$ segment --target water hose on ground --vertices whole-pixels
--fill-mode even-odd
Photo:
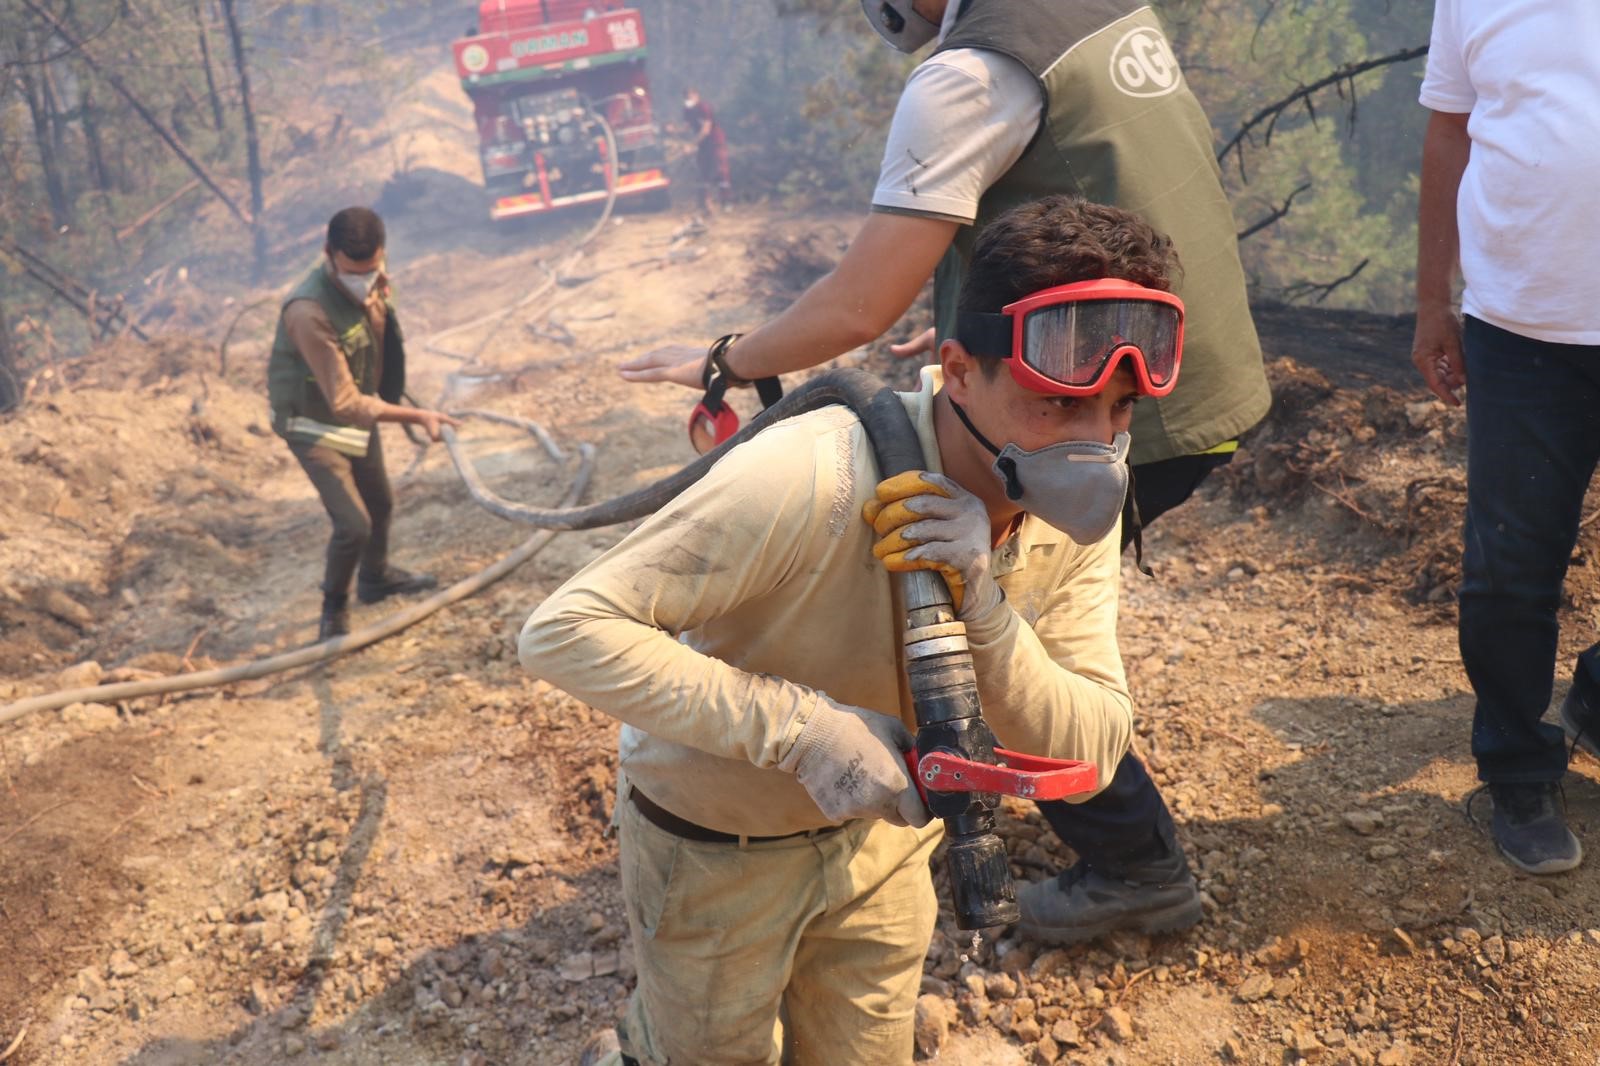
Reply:
[[[479,592],[532,558],[563,528],[589,528],[546,526],[497,563],[382,621],[333,640],[235,666],[170,677],[69,690],[27,698],[0,708],[0,726],[36,711],[58,709],[77,702],[111,702],[232,684],[326,661],[374,644],[419,622],[439,610]],[[423,348],[459,358],[459,354],[436,348],[436,342],[485,323],[493,324],[468,361],[473,361],[507,317],[540,297],[560,280],[559,268],[545,283],[507,307],[431,335],[420,342]],[[614,174],[600,216],[570,250],[566,265],[570,265],[588,244],[603,231],[613,212],[617,196],[616,141],[611,125],[597,112],[592,112],[605,136]],[[491,512],[535,525],[503,513],[503,509],[519,507],[488,491],[454,443],[454,432],[447,429],[452,456],[473,498]],[[567,455],[536,422],[474,409],[459,415],[519,426],[533,434],[551,458],[561,463]],[[580,444],[580,466],[562,503],[569,506],[581,498],[593,472],[594,448]],[[228,342],[242,315],[265,300],[244,308],[230,325],[219,352],[220,370],[225,375]],[[529,514],[563,513],[560,509],[551,513],[528,508]]]
[[[542,530],[533,534],[513,551],[490,566],[374,624],[322,643],[234,666],[174,676],[68,690],[22,699],[0,709],[0,725],[34,712],[57,709],[79,702],[114,702],[237,683],[323,662],[377,643],[421,621],[440,610],[473,595],[496,582],[536,555],[557,533],[553,530]],[[579,466],[562,502],[575,503],[586,489],[593,471],[594,448],[586,444],[579,446]]]

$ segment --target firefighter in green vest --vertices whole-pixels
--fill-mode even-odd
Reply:
[[[880,337],[905,313],[932,274],[936,327],[895,351],[903,356],[930,352],[953,332],[956,292],[977,231],[1009,207],[1056,192],[1132,210],[1174,242],[1182,271],[1174,289],[1187,306],[1183,375],[1174,393],[1139,404],[1132,423],[1133,488],[1124,522],[1124,545],[1150,520],[1187,499],[1207,475],[1231,459],[1239,436],[1266,415],[1270,397],[1238,252],[1235,225],[1213,153],[1210,125],[1185,81],[1157,17],[1142,0],[862,0],[875,31],[908,53],[938,39],[937,48],[912,72],[894,114],[871,211],[838,265],[778,317],[746,335],[720,338],[711,351],[682,345],[658,349],[622,364],[624,379],[724,389],[822,363]],[[1202,915],[1200,896],[1166,806],[1139,759],[1130,752],[1104,790],[1085,804],[1040,804],[1056,833],[1081,859],[1074,867],[1020,891],[1022,933],[1051,943],[1078,943],[1121,928],[1160,933],[1194,924]]]
[[[434,588],[434,577],[407,572],[388,563],[388,539],[394,500],[384,465],[378,422],[418,424],[437,442],[441,426],[458,424],[446,414],[399,404],[405,385],[405,348],[384,272],[385,231],[381,218],[368,208],[350,207],[335,214],[328,224],[325,258],[284,299],[269,362],[268,382],[273,428],[284,439],[316,489],[334,525],[325,563],[319,641],[349,632],[348,596],[353,577],[360,602],[371,604],[391,596]]]

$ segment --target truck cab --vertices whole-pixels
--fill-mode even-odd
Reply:
[[[604,201],[614,188],[617,199],[642,198],[663,205],[669,184],[646,71],[646,39],[642,16],[622,0],[481,0],[476,26],[452,45],[455,64],[464,90],[473,102],[481,162],[491,218],[498,220]]]

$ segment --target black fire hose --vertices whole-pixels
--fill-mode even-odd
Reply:
[[[862,420],[883,478],[926,467],[920,441],[902,402],[882,380],[859,369],[840,369],[817,377],[776,402],[718,447],[667,478],[631,493],[584,507],[540,510],[500,498],[485,487],[461,450],[452,429],[442,431],[452,458],[476,501],[501,517],[551,530],[576,530],[616,524],[653,513],[703,476],[727,452],[776,422],[836,403],[848,406]],[[982,718],[975,673],[963,625],[957,618],[945,580],[932,570],[895,574],[907,612],[903,637],[907,672],[917,723],[917,757],[938,753],[973,763],[996,764],[995,737]],[[1004,846],[994,832],[1000,796],[993,792],[928,790],[924,793],[931,812],[944,820],[948,839],[947,863],[956,923],[963,930],[989,928],[1017,921],[1019,913]]]
[[[668,477],[630,493],[583,507],[540,509],[504,499],[487,488],[461,448],[453,427],[443,427],[441,434],[452,459],[473,497],[492,513],[512,521],[550,530],[573,531],[614,525],[652,514],[701,478],[725,453],[774,423],[830,405],[847,405],[863,420],[884,476],[924,467],[920,445],[903,406],[892,390],[875,376],[858,369],[840,369],[818,376],[766,409],[725,442]]]

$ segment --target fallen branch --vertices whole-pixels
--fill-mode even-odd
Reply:
[[[258,300],[246,305],[236,314],[230,323],[219,345],[219,376],[225,378],[227,371],[227,354],[228,346],[241,320],[250,312],[255,309],[272,303],[278,300],[279,296],[270,296]]]
[[[20,1047],[28,1031],[30,1023],[24,1022],[18,1034],[0,1055],[0,1062],[4,1062],[9,1059]]]
[[[0,238],[0,252],[16,261],[27,275],[66,302],[90,320],[91,332],[97,331],[102,336],[111,331],[113,325],[119,318],[124,322],[124,331],[131,331],[141,340],[148,341],[149,337],[132,322],[123,306],[120,297],[116,303],[105,309],[104,321],[97,317],[99,311],[96,293],[71,276],[65,274],[38,255],[27,248],[8,239]]]
[[[115,234],[118,240],[124,240],[153,220],[174,204],[186,194],[200,185],[200,179],[194,178],[127,225],[116,230]]]
[[[29,818],[0,841],[0,847],[4,846],[46,815],[73,802],[73,799],[67,799],[45,808]]]

